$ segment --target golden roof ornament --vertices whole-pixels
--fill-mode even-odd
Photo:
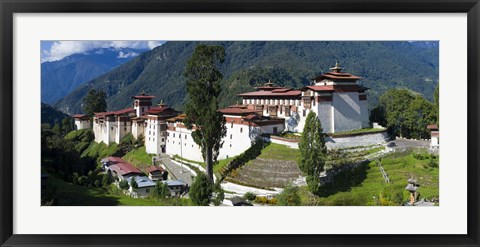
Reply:
[[[338,62],[337,60],[335,63],[335,66],[330,68],[330,70],[335,72],[340,73],[341,70],[343,69]]]

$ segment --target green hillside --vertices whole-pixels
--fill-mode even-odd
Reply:
[[[61,122],[64,118],[69,117],[69,116],[61,111],[60,111],[49,105],[44,103],[41,103],[41,123],[47,123],[51,126],[53,126],[58,123],[62,123]]]
[[[81,112],[81,100],[91,88],[105,91],[108,95],[107,102],[109,110],[131,106],[131,96],[143,91],[156,95],[155,103],[161,100],[181,110],[186,94],[184,72],[185,64],[196,46],[201,43],[217,44],[225,47],[226,60],[222,67],[224,91],[222,95],[222,107],[235,103],[240,99],[235,94],[251,90],[256,86],[270,80],[280,85],[299,88],[310,83],[310,78],[327,71],[338,60],[346,71],[364,78],[360,82],[365,86],[371,88],[369,92],[369,100],[372,105],[384,91],[392,87],[409,89],[420,93],[432,101],[434,88],[438,82],[438,45],[420,45],[414,42],[329,42],[257,41],[201,42],[171,41],[150,51],[143,53],[133,60],[81,86],[56,104],[56,108],[71,114]]]

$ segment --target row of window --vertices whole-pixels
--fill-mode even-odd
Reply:
[[[294,104],[300,105],[301,103],[301,101],[300,100],[276,99],[246,99],[245,102],[247,104],[269,104],[292,105],[296,105]]]

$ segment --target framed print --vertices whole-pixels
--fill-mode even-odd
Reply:
[[[1,90],[2,94],[1,149],[1,246],[36,245],[59,245],[262,246],[373,245],[379,243],[390,245],[429,245],[478,246],[478,55],[479,1],[425,1],[399,2],[345,1],[335,2],[317,1],[297,3],[285,1],[234,2],[200,1],[99,2],[2,1]]]

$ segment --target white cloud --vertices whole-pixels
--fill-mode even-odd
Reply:
[[[129,52],[125,53],[122,51],[120,51],[117,57],[118,58],[126,58],[138,56],[139,54],[135,52]]]
[[[162,41],[55,41],[52,45],[49,50],[42,50],[42,62],[49,61],[54,61],[59,60],[63,58],[72,54],[79,53],[84,53],[97,48],[126,48],[147,49],[151,49],[164,43],[166,43]],[[121,56],[127,56],[128,54],[118,55]],[[130,54],[131,56],[134,54]]]

